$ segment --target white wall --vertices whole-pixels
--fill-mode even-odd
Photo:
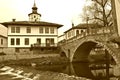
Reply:
[[[48,33],[46,35],[45,30],[45,28],[46,26],[31,26],[31,31],[31,33],[26,33],[26,27],[30,27],[30,26],[15,26],[14,24],[14,27],[20,27],[20,33],[11,33],[11,27],[13,27],[13,25],[10,25],[8,28],[8,47],[30,47],[32,43],[33,44],[37,42],[37,38],[41,38],[41,43],[46,43],[46,38],[54,38],[54,43],[58,43],[58,38],[57,40],[58,36],[58,31],[57,27],[54,27],[54,34]],[[11,38],[14,38],[15,40],[16,43],[16,38],[20,38],[20,45],[11,45]],[[29,41],[29,45],[24,45],[24,40],[25,38],[29,38],[30,40]],[[44,33],[39,33],[39,27],[43,27],[44,29]],[[50,28],[50,26],[47,26],[48,27]],[[49,30],[50,33],[50,29]]]

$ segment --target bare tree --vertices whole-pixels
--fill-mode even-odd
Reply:
[[[91,1],[91,4],[90,5],[86,5],[83,9],[83,13],[82,16],[83,20],[87,20],[92,23],[95,23],[102,24],[102,26],[106,27],[107,26],[111,26],[113,24],[112,20],[112,16],[111,1],[109,0],[88,0],[86,1]]]

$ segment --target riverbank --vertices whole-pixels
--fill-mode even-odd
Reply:
[[[14,60],[4,61],[0,63],[0,65],[8,66],[12,66],[11,67],[16,69],[18,68],[22,68],[25,73],[31,72],[35,74],[40,74],[40,76],[39,80],[89,80],[91,79],[82,78],[84,77],[79,77],[71,75],[71,76],[67,74],[55,72],[49,71],[45,71],[37,70],[36,67],[46,65],[56,65],[54,64],[59,65],[57,64],[61,65],[66,64],[68,63],[68,59],[65,57],[40,57],[42,58],[27,59],[18,60]],[[5,80],[4,78],[3,80]]]
[[[26,66],[33,66],[35,64],[37,66],[42,65],[46,65],[57,64],[61,64],[68,63],[68,59],[65,57],[61,57],[57,56],[53,57],[52,56],[44,57],[45,56],[38,58],[27,59],[13,60],[9,60],[0,62],[0,64],[9,65],[13,65]]]

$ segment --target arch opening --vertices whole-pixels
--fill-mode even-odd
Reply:
[[[100,61],[104,60],[102,61],[106,60],[106,55],[104,50],[103,52],[98,50],[97,51],[95,50],[99,48],[105,50],[106,50],[102,45],[98,47],[98,43],[96,42],[91,41],[87,41],[87,42],[82,43],[76,50],[73,56],[72,62],[95,62]],[[112,63],[116,64],[116,63],[111,54],[108,53],[110,57],[110,59],[112,62]]]
[[[97,43],[90,41],[86,42],[85,42],[78,47],[75,52],[73,58],[73,62],[86,61],[88,61],[88,56],[90,52],[94,47],[95,49],[95,47]]]

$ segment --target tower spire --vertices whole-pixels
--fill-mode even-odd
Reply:
[[[34,4],[33,7],[37,7],[36,6],[35,0],[34,0]]]
[[[33,13],[37,13],[37,9],[36,5],[35,0],[34,1],[34,5],[33,3],[32,11]]]
[[[34,1],[34,3],[32,9],[32,13],[28,14],[30,22],[31,21],[40,21],[41,15],[42,14],[37,13],[37,9],[39,8],[37,8],[35,0]]]

